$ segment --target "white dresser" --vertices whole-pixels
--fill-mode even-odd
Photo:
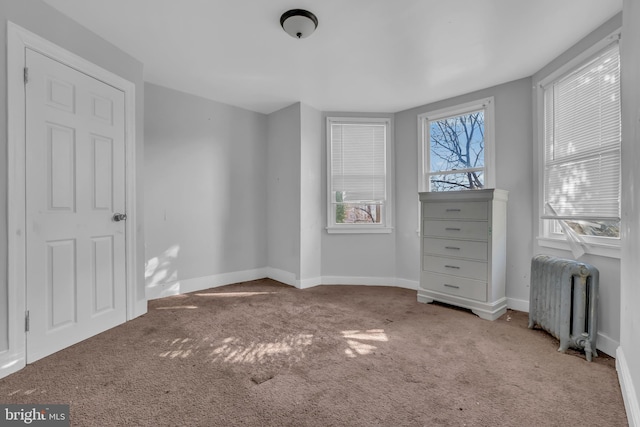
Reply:
[[[418,292],[418,301],[428,303],[438,301],[470,309],[482,319],[495,320],[506,312],[505,282],[506,260],[506,224],[508,191],[495,189],[419,193],[421,205],[421,274]]]

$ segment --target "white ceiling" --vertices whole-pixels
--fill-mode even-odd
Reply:
[[[299,101],[323,111],[395,112],[532,75],[554,58],[622,9],[623,0],[251,0],[44,0],[49,4],[144,63],[145,81],[259,112],[269,113]],[[287,35],[278,24],[281,13],[293,8],[311,10],[319,19],[318,29],[309,38],[298,40]]]

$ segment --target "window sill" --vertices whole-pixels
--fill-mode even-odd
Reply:
[[[621,257],[621,250],[620,245],[588,242],[588,247],[585,248],[585,253],[591,255],[620,259]],[[537,240],[539,246],[544,247],[565,250],[571,252],[570,246],[568,242],[562,239],[547,237],[538,237]]]
[[[327,233],[330,234],[388,234],[392,233],[393,229],[392,227],[385,227],[351,226],[344,227],[326,227]]]

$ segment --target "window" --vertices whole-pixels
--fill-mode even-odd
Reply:
[[[390,170],[391,142],[390,119],[328,117],[327,122],[328,170],[328,232],[333,233],[346,232],[350,233],[367,232],[391,232],[391,175]]]
[[[483,100],[428,113],[418,116],[420,136],[421,136],[420,151],[421,172],[419,186],[419,191],[454,191],[476,189],[493,186],[493,172],[489,169],[492,165],[493,127],[493,98]]]
[[[541,134],[544,143],[543,182],[544,188],[542,206],[544,224],[543,231],[547,237],[561,237],[565,234],[577,234],[601,243],[605,237],[609,241],[620,238],[620,186],[621,140],[620,69],[618,41],[615,41],[561,75],[541,85],[543,108],[543,130]]]

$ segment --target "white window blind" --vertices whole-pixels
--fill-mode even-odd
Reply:
[[[545,150],[544,193],[545,201],[557,214],[558,219],[618,220],[620,216],[620,157],[621,135],[620,86],[620,67],[618,43],[616,41],[582,66],[544,88],[544,128]]]
[[[364,123],[331,123],[331,193],[342,192],[342,202],[370,204],[383,204],[386,199],[386,124]]]

